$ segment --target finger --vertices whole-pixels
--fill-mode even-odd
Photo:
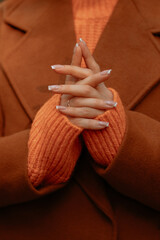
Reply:
[[[96,98],[101,98],[101,97],[97,90],[88,85],[50,85],[49,87],[48,85],[48,90],[58,93],[65,94],[69,94],[73,96],[79,97]]]
[[[81,118],[94,118],[98,116],[99,115],[104,113],[104,111],[95,109],[94,108],[82,107],[78,108],[74,107],[68,107],[60,106],[56,106],[57,110],[58,110],[62,113],[69,116]]]
[[[71,123],[77,126],[85,129],[96,130],[100,130],[105,128],[109,126],[109,123],[108,122],[104,122],[92,119],[78,118],[70,118],[68,119],[72,122]]]
[[[75,47],[74,47],[72,59],[71,64],[73,66],[79,66],[79,67],[81,66],[82,56],[82,52],[80,47],[78,43],[76,43]],[[77,80],[77,78],[71,75],[66,75],[65,84],[69,84],[67,85],[74,84]],[[63,94],[61,97],[61,105],[65,105],[64,106],[68,103],[67,102],[72,96],[67,94]]]
[[[89,85],[93,87],[95,87],[99,84],[103,82],[108,79],[110,74],[112,70],[110,68],[109,70],[105,70],[101,72],[96,73],[88,77],[83,80],[78,81],[76,84],[81,85]]]
[[[92,98],[85,98],[75,97],[69,100],[71,101],[69,102],[71,107],[87,107],[103,110],[105,110],[113,108],[117,106],[117,102],[113,101],[100,99]]]
[[[74,48],[72,59],[71,65],[74,66],[79,66],[79,67],[81,66],[82,58],[82,52],[80,47],[78,43],[77,42]],[[77,80],[77,78],[71,75],[67,75],[66,78],[65,84],[74,84]]]
[[[99,66],[92,55],[85,41],[81,38],[80,37],[80,41],[79,44],[82,50],[82,54],[84,58],[84,60],[86,64],[86,66],[90,69],[95,73],[99,72],[100,71],[100,67]]]
[[[107,92],[108,92],[106,87],[104,85],[102,86],[100,86],[102,83],[108,79],[111,72],[111,68],[110,70],[106,70],[92,75],[88,77],[83,80],[78,81],[75,85],[88,85],[94,88],[97,87],[98,92],[99,92],[100,94],[101,90],[103,91],[104,87],[105,87]],[[65,105],[66,100],[68,100],[72,98],[72,96],[67,94],[63,94],[61,98],[61,105]],[[100,88],[102,87],[102,89]]]
[[[51,67],[58,73],[66,75],[71,75],[77,78],[82,79],[83,79],[93,74],[92,70],[86,68],[82,68],[77,66],[65,65],[52,65]]]
[[[73,53],[73,55],[71,65],[75,66],[79,66],[80,67],[81,66],[82,56],[82,51],[78,43],[76,43]]]

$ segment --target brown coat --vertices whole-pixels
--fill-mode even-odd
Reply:
[[[64,78],[54,73],[50,68],[50,64],[70,64],[75,38],[71,4],[71,0],[9,0],[1,4],[0,15],[1,19],[0,34],[0,135],[0,239],[5,240],[101,240],[133,240],[137,239],[154,240],[160,239],[160,220],[158,212],[160,209],[160,86],[159,82],[160,76],[160,0],[119,0],[111,18],[100,39],[94,53],[94,57],[100,65],[101,69],[112,68],[113,72],[111,78],[106,82],[107,86],[114,88],[119,92],[126,110],[127,122],[127,128],[123,142],[113,163],[105,171],[92,164],[93,160],[85,148],[82,153],[72,178],[66,185],[61,184],[56,186],[44,187],[37,190],[32,187],[27,176],[27,144],[31,123],[37,111],[52,94],[47,91],[47,85],[64,82]]]

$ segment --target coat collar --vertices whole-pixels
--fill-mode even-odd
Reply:
[[[50,68],[50,64],[70,64],[73,48],[76,40],[73,21],[71,0],[48,1],[38,0],[8,0],[5,5],[4,18],[4,22],[2,26],[2,36],[6,40],[2,42],[3,49],[2,50],[2,63],[9,80],[29,117],[33,120],[37,111],[42,105],[52,95],[47,90],[47,85],[61,83],[64,81],[64,77],[56,75]],[[160,73],[159,66],[160,58],[157,44],[152,33],[160,30],[160,18],[158,12],[156,16],[151,14],[149,10],[150,4],[143,6],[142,1],[133,0],[119,0],[109,21],[101,36],[99,41],[93,54],[102,69],[111,68],[113,69],[112,75],[107,82],[107,86],[115,88],[119,92],[124,104],[130,109],[133,108],[156,83],[159,79]],[[21,36],[17,39],[13,37],[21,31]],[[152,13],[155,14],[157,8],[152,6]]]

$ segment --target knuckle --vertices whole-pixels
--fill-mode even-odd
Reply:
[[[104,107],[105,104],[103,99],[97,99],[97,105],[100,107]]]
[[[82,110],[81,108],[81,113],[87,116],[90,114],[91,110],[88,108],[83,108]]]
[[[79,127],[83,127],[83,124],[76,118],[69,118],[70,122],[75,125]]]
[[[76,120],[74,118],[68,117],[68,118],[71,123],[76,125]]]
[[[72,72],[72,67],[70,65],[66,65],[65,64],[64,69],[67,73],[68,78],[71,74]]]
[[[94,103],[95,106],[99,106],[100,104],[99,99],[94,99],[93,103]]]
[[[90,69],[88,69],[88,76],[90,76],[94,74],[94,72]]]
[[[61,96],[61,100],[65,100],[66,101],[68,99],[68,95],[66,94],[62,94]]]
[[[86,119],[86,127],[88,128],[92,127],[93,123],[93,121],[89,119]]]
[[[89,95],[91,94],[92,88],[88,85],[86,85],[84,89],[84,94],[88,96]]]
[[[70,100],[70,104],[71,106],[75,106],[79,104],[79,101],[77,97],[74,98]]]
[[[65,81],[68,82],[70,78],[70,75],[66,75],[66,77]]]
[[[64,92],[65,90],[66,92],[66,94],[70,94],[68,93],[67,92],[70,92],[71,90],[71,86],[69,85],[64,85],[63,88]]]
[[[79,118],[74,118],[72,121],[72,123],[80,127],[83,127],[84,123],[83,125],[83,119]]]

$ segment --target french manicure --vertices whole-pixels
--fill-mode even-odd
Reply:
[[[109,122],[107,122],[99,121],[99,125],[101,126],[108,127],[109,126]]]
[[[59,64],[55,65],[51,65],[51,68],[54,69],[59,69],[64,67],[64,65],[60,65]]]
[[[59,110],[66,110],[66,107],[64,106],[56,106],[56,109]]]
[[[60,86],[58,85],[49,85],[48,88],[49,92],[50,91],[54,90],[53,91],[59,90]]]
[[[109,75],[111,73],[112,69],[108,69],[110,70],[105,70],[100,73],[102,75]]]
[[[113,101],[105,101],[105,104],[110,107],[116,107],[117,106],[117,102]]]
[[[76,50],[79,45],[77,42],[74,48],[74,52],[73,50],[74,54]]]
[[[79,38],[80,42],[84,42],[82,43],[86,44],[85,41],[81,38]]]

